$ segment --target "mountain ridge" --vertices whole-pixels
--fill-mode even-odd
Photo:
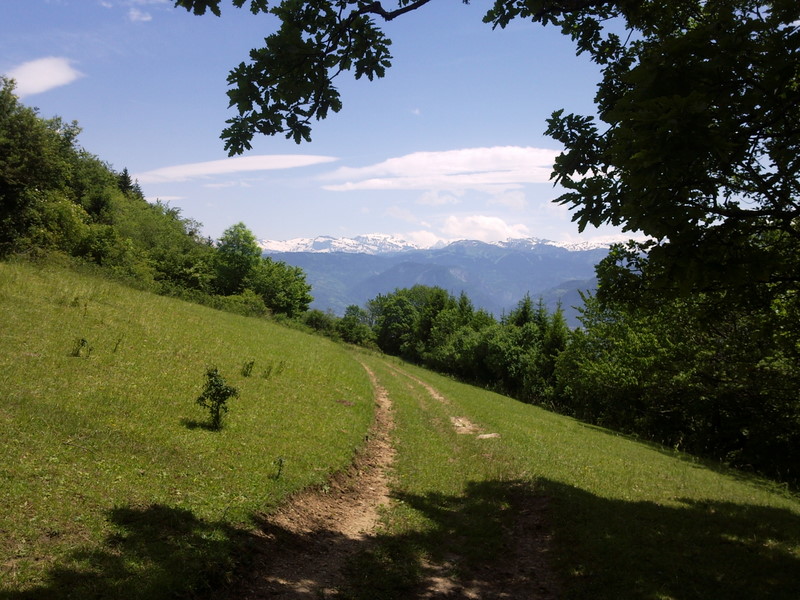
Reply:
[[[313,297],[312,308],[341,315],[349,305],[363,306],[378,295],[417,285],[438,286],[456,296],[464,291],[474,305],[499,317],[513,309],[526,294],[543,300],[550,311],[561,305],[569,325],[577,326],[581,291],[592,291],[596,288],[595,265],[608,254],[608,245],[560,245],[535,238],[516,239],[497,243],[488,243],[475,240],[461,240],[436,248],[417,248],[396,238],[380,234],[353,238],[298,238],[301,242],[277,246],[263,245],[265,255],[304,270]]]
[[[432,246],[423,246],[392,235],[375,233],[359,235],[351,238],[345,237],[322,236],[293,238],[289,240],[274,240],[262,239],[257,242],[263,252],[269,254],[293,252],[375,254],[385,254],[406,252],[420,250],[433,250],[442,249],[455,244],[486,244],[502,248],[529,249],[540,245],[557,247],[572,251],[583,251],[609,247],[609,243],[591,242],[559,242],[534,237],[524,238],[508,238],[504,241],[486,242],[466,239],[456,240],[448,243],[442,242]]]

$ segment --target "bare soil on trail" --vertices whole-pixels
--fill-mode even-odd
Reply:
[[[336,597],[342,570],[348,559],[364,548],[379,519],[379,507],[389,502],[389,469],[394,457],[390,434],[393,428],[391,402],[385,389],[379,385],[373,372],[365,367],[373,385],[376,405],[375,417],[364,447],[348,470],[333,477],[326,485],[309,489],[294,496],[277,512],[264,517],[255,545],[258,555],[248,577],[240,581],[230,597],[244,600],[269,599],[303,599]]]
[[[373,534],[379,520],[380,507],[390,504],[389,470],[395,457],[390,435],[394,427],[391,399],[372,371],[364,365],[375,391],[375,417],[364,447],[348,470],[333,477],[326,484],[296,494],[277,512],[262,517],[251,545],[252,556],[246,573],[240,573],[226,595],[230,600],[257,600],[264,599],[305,600],[340,597],[340,590],[344,584],[343,571],[349,560],[373,544]],[[452,565],[424,564],[426,576],[414,597],[418,599],[460,599],[553,600],[558,597],[558,586],[549,566],[548,554],[550,543],[549,529],[546,522],[547,500],[522,489],[515,507],[517,516],[513,527],[507,532],[508,542],[504,555],[464,581],[457,582],[451,577]],[[477,434],[482,428],[461,417],[451,417],[452,425],[461,433]],[[449,404],[434,388],[412,376],[437,400]]]

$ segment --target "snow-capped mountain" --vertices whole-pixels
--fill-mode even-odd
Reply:
[[[525,250],[531,249],[542,245],[551,246],[564,249],[570,251],[581,251],[601,249],[606,249],[610,247],[610,244],[605,242],[558,242],[550,240],[537,238],[510,238],[501,242],[491,242],[491,244],[499,247],[508,249]]]
[[[552,310],[560,301],[568,320],[574,324],[576,311],[571,308],[582,302],[578,290],[592,290],[596,284],[594,267],[608,252],[608,244],[564,244],[535,238],[515,239],[492,243],[470,240],[455,241],[437,248],[420,248],[415,244],[387,235],[373,234],[348,238],[321,237],[296,239],[282,242],[264,240],[260,244],[265,253],[280,261],[302,268],[312,289],[313,301],[310,307],[342,315],[349,304],[361,306],[369,300],[398,288],[411,287],[418,284],[440,287],[455,295],[465,292],[476,306],[498,315],[512,309],[525,294],[543,298]]]
[[[297,238],[285,241],[263,240],[257,242],[264,252],[269,253],[302,252],[325,253],[341,252],[345,253],[378,254],[402,252],[421,249],[416,244],[385,234],[367,234],[349,238],[336,238],[329,236],[318,236],[314,238]]]
[[[344,253],[376,255],[381,254],[391,254],[426,249],[414,243],[386,234],[366,234],[350,238],[337,238],[330,236],[319,236],[312,238],[296,238],[284,241],[270,240],[259,240],[259,245],[266,254],[299,252],[316,253]],[[529,250],[541,245],[562,248],[569,251],[582,251],[608,248],[609,244],[589,242],[566,243],[536,238],[519,238],[489,243],[490,245],[511,250]],[[470,240],[460,240],[451,243],[460,245],[469,244]],[[442,244],[432,247],[437,249],[446,248],[449,244]]]

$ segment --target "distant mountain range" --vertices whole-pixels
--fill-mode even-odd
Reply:
[[[410,242],[385,234],[366,234],[352,238],[336,238],[329,236],[320,236],[313,238],[297,238],[284,241],[262,240],[258,242],[264,252],[270,254],[292,252],[332,253],[337,252],[373,254],[384,254],[429,249],[441,249],[451,244],[441,243],[429,248],[424,248]],[[608,249],[608,244],[593,243],[589,242],[569,243],[554,242],[549,240],[534,238],[520,238],[497,242],[490,242],[488,245],[512,249],[530,249],[542,245],[552,246],[574,251],[601,249]],[[468,241],[462,240],[454,243],[460,244]]]
[[[593,290],[596,285],[594,267],[608,252],[608,245],[590,244],[563,244],[534,238],[514,239],[492,243],[464,240],[433,248],[421,248],[412,243],[388,235],[372,234],[349,238],[317,237],[279,241],[263,240],[259,242],[264,254],[305,270],[314,298],[311,307],[342,315],[347,306],[353,304],[361,306],[374,297],[417,284],[442,287],[457,296],[464,291],[476,306],[499,316],[513,309],[527,292],[535,299],[542,297],[551,310],[560,302],[571,325],[577,325],[575,306],[580,304],[580,290]]]

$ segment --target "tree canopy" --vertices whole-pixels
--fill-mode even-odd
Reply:
[[[242,222],[227,228],[216,245],[200,236],[201,223],[181,216],[181,211],[157,200],[149,203],[125,167],[119,174],[78,145],[79,125],[56,118],[42,119],[35,109],[24,106],[14,93],[14,81],[0,77],[0,256],[63,254],[99,265],[114,275],[156,291],[247,315],[281,314],[294,318],[307,310],[312,298],[303,270],[263,257],[254,235]]]

